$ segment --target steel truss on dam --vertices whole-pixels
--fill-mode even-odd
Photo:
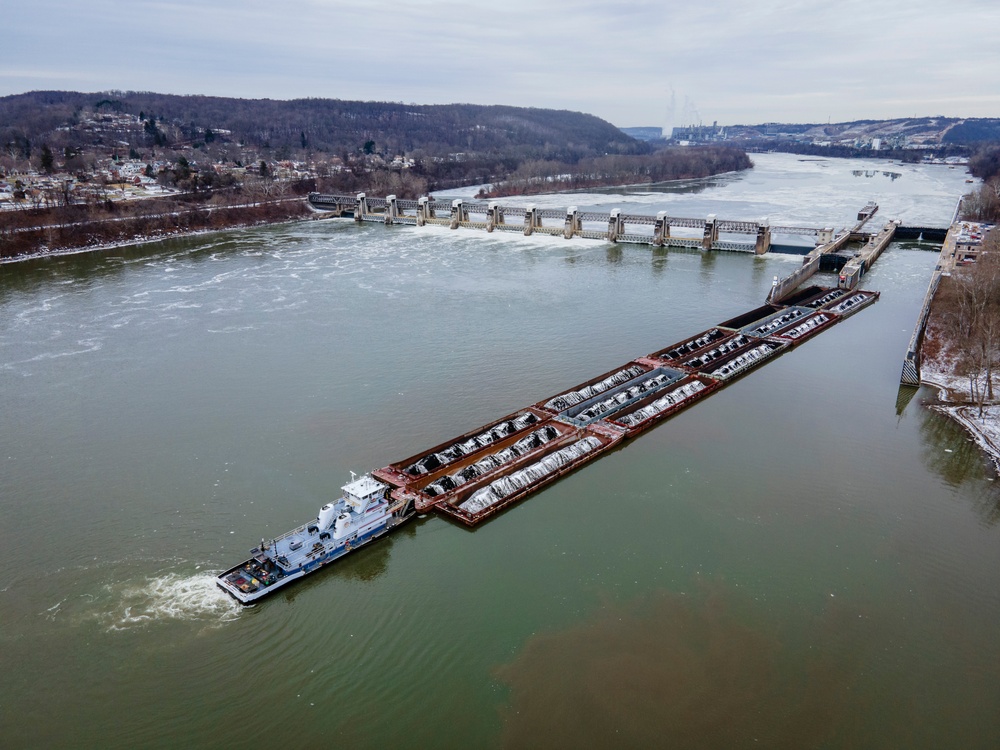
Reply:
[[[770,249],[772,234],[813,237],[818,245],[829,243],[835,238],[833,228],[770,225],[767,217],[757,221],[721,219],[712,214],[704,218],[671,217],[664,210],[655,215],[627,214],[618,209],[607,212],[582,211],[575,207],[564,209],[539,208],[532,204],[522,206],[506,205],[496,201],[436,200],[427,196],[418,200],[400,199],[393,195],[385,197],[368,197],[364,192],[353,196],[311,193],[308,201],[314,209],[338,216],[353,216],[355,221],[422,226],[429,225],[520,233],[525,235],[542,234],[572,238],[576,237],[614,242],[764,254]]]
[[[768,303],[780,303],[821,269],[839,271],[838,287],[853,290],[902,227],[900,220],[891,220],[878,232],[865,232],[865,226],[880,209],[873,200],[859,210],[855,225],[837,231],[833,229],[770,224],[767,218],[757,221],[720,219],[714,214],[703,219],[673,217],[662,211],[655,215],[627,214],[616,208],[609,212],[581,211],[576,206],[565,209],[539,208],[532,204],[524,206],[505,205],[495,201],[436,200],[430,197],[409,200],[390,195],[384,198],[370,197],[363,193],[352,196],[311,193],[308,202],[313,209],[336,216],[352,216],[356,222],[372,222],[420,226],[433,225],[484,230],[594,239],[612,242],[764,254],[770,249],[772,234],[809,236],[815,240],[816,246],[804,256],[802,266],[781,280],[775,276]],[[865,244],[858,251],[847,250],[850,242]],[[925,228],[916,228],[919,232],[932,231]],[[739,238],[751,236],[752,242]]]

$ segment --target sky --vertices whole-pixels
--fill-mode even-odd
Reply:
[[[496,104],[573,110],[594,114],[620,127],[754,124],[768,121],[814,123],[917,116],[1000,117],[1000,0],[625,0],[611,1],[515,0],[456,2],[449,0],[163,0],[8,0],[0,13],[0,96],[36,90],[132,91],[282,99],[310,97],[431,104],[456,103]]]

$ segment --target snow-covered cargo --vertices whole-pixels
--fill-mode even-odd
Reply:
[[[553,414],[558,414],[643,374],[654,368],[649,365],[631,361],[620,367],[598,376],[536,404],[537,409],[545,410]]]
[[[540,450],[521,458],[488,477],[463,487],[451,494],[448,499],[435,505],[436,509],[467,525],[474,525],[601,455],[624,438],[624,432],[613,433],[607,428],[599,431],[582,429],[567,437],[551,443]]]
[[[626,429],[628,437],[632,437],[681,411],[722,386],[722,381],[702,375],[690,375],[674,383],[670,386],[633,403],[608,416],[607,420]]]
[[[430,475],[435,475],[492,445],[522,436],[550,419],[551,415],[543,411],[528,407],[433,447],[408,458],[372,472],[373,476],[395,487],[408,486]]]

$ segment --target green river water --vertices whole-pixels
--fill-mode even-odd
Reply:
[[[472,531],[430,514],[251,608],[241,608],[214,587],[213,574],[241,560],[258,541],[309,520],[357,472],[394,462],[763,303],[774,276],[793,271],[801,258],[658,249],[583,241],[322,221],[208,235],[118,250],[0,265],[0,650],[0,734],[4,747],[571,747],[994,748],[1000,735],[1000,497],[992,468],[960,429],[920,405],[934,393],[898,391],[901,362],[937,252],[927,245],[894,243],[862,284],[883,294],[876,304]],[[759,155],[754,171],[658,189],[539,197],[536,204],[745,219],[768,216],[773,223],[844,226],[870,197],[907,224],[945,226],[965,185],[961,169]]]

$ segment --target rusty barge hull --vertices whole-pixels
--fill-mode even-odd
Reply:
[[[616,429],[600,430],[585,428],[579,430],[577,434],[555,446],[547,447],[536,455],[521,459],[504,471],[472,487],[466,488],[433,506],[435,510],[468,526],[472,527],[595,459],[620,443],[625,437],[624,431]],[[520,486],[515,486],[512,491],[482,507],[468,506],[476,494],[488,490],[494,485],[545,462],[550,457],[587,440],[595,442],[596,446]]]
[[[591,379],[415,455],[372,472],[373,477],[391,486],[391,497],[398,502],[411,502],[418,511],[434,510],[465,525],[473,527],[608,452],[626,440],[652,428],[877,300],[878,292],[835,289],[812,286],[796,292],[783,304],[766,304],[649,354],[628,362]]]
[[[662,391],[648,396],[606,417],[609,422],[624,429],[627,438],[631,438],[652,427],[694,404],[698,400],[704,398],[723,386],[723,381],[703,375],[688,375]],[[697,383],[701,387],[670,401],[671,397]],[[644,411],[653,407],[653,413],[644,416]]]
[[[422,486],[428,484],[427,476],[439,475],[450,468],[466,464],[469,457],[496,442],[502,442],[515,435],[523,436],[550,419],[552,414],[532,407],[526,407],[412,456],[372,472],[372,476],[396,488],[409,487],[413,485]],[[461,446],[494,432],[494,437],[487,442],[483,438],[481,447],[462,452]],[[513,430],[504,430],[502,426],[512,424]],[[520,420],[524,425],[516,424]],[[419,510],[425,510],[418,505]]]
[[[397,493],[401,497],[413,498],[416,510],[424,511],[434,505],[457,502],[470,491],[502,474],[515,470],[526,462],[560,448],[579,437],[580,430],[574,426],[547,418],[534,429],[520,431],[494,444],[486,446],[450,465],[412,481]]]

